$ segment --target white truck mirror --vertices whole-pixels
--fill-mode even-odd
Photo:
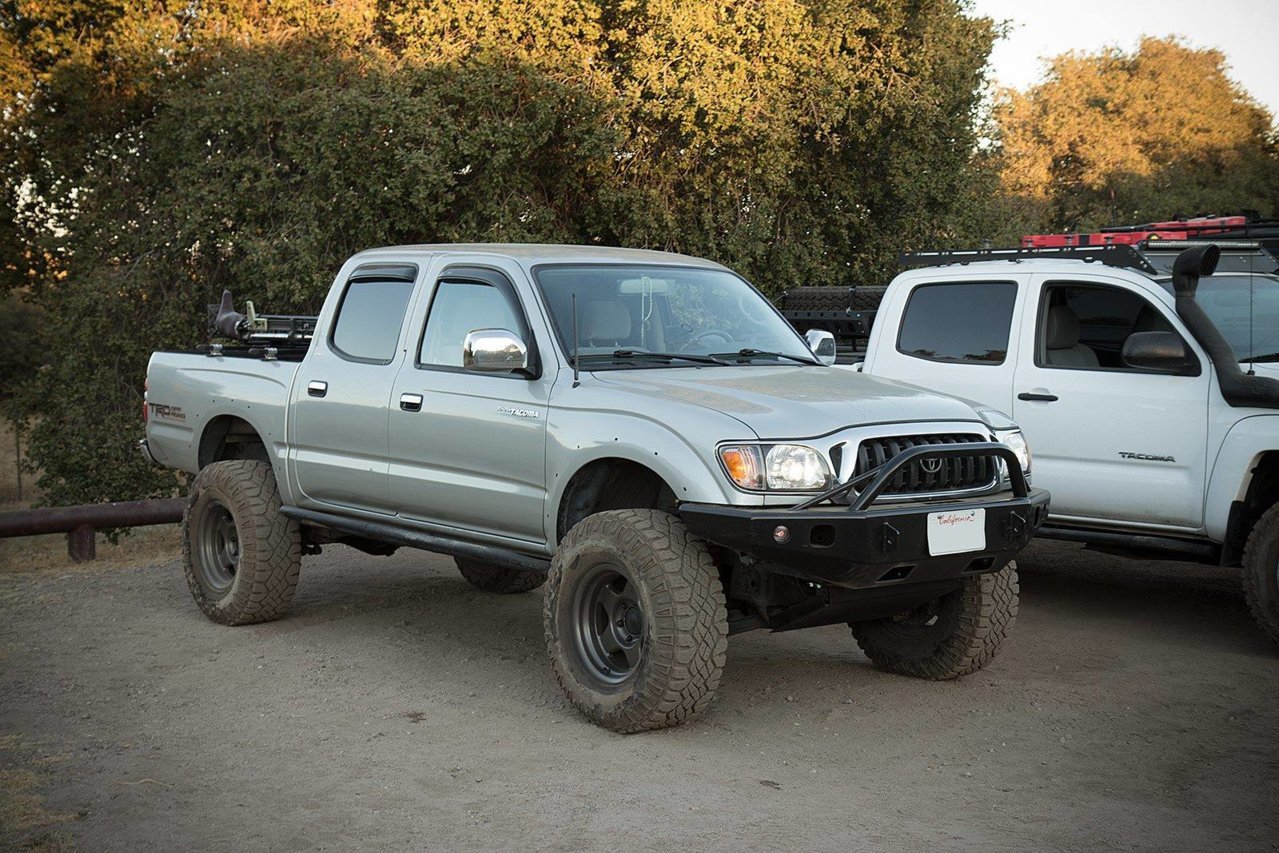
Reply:
[[[834,365],[836,358],[836,344],[834,335],[830,332],[818,329],[809,329],[805,334],[805,340],[815,356],[825,365]]]
[[[526,343],[516,333],[503,329],[482,329],[469,332],[464,339],[463,348],[463,365],[465,369],[483,372],[502,372],[528,370],[528,352]]]

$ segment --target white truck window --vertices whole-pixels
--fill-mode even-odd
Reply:
[[[1005,361],[1008,349],[1017,285],[1011,282],[957,282],[920,285],[913,290],[903,316],[897,348],[903,354],[924,360],[998,365]]]
[[[1101,370],[1140,370],[1126,366],[1121,356],[1123,346],[1129,335],[1140,331],[1176,331],[1154,305],[1140,295],[1124,289],[1092,284],[1050,283],[1045,286],[1041,300],[1036,342],[1036,365],[1047,368]]]
[[[424,366],[461,368],[464,341],[467,334],[478,329],[504,329],[521,334],[525,327],[523,319],[518,315],[506,296],[495,286],[478,281],[440,281],[432,301],[417,362]]]
[[[412,281],[354,279],[348,285],[338,309],[338,313],[331,339],[332,345],[339,355],[350,360],[378,363],[389,363],[393,358],[398,341],[399,333],[414,285]]]

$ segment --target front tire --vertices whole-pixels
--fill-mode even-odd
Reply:
[[[556,678],[575,709],[597,724],[622,734],[677,725],[696,715],[712,702],[725,663],[727,640],[727,617],[721,580],[705,544],[694,538],[682,522],[668,513],[652,510],[627,509],[598,513],[576,524],[562,542],[551,564],[544,606],[545,637]]]
[[[1255,524],[1246,543],[1243,561],[1243,582],[1246,600],[1255,619],[1272,642],[1279,644],[1279,503],[1264,512]]]
[[[183,566],[195,602],[210,620],[221,624],[238,625],[265,622],[283,616],[293,596],[300,571],[301,544],[298,524],[280,513],[281,501],[271,465],[262,461],[236,460],[213,463],[201,470],[195,479],[183,520]]]
[[[964,578],[959,589],[908,612],[891,617],[850,624],[854,638],[863,651],[879,668],[889,672],[932,680],[954,679],[975,672],[994,658],[1014,623],[1018,608],[1018,582],[1015,563],[1011,562],[1000,571]]]
[[[455,563],[462,577],[474,587],[486,592],[500,594],[514,594],[527,592],[542,586],[546,581],[546,574],[538,571],[528,571],[503,567],[464,558],[456,557]]]

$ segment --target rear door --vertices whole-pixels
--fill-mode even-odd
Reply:
[[[1206,462],[1207,406],[1210,390],[1209,362],[1185,333],[1169,308],[1121,280],[1093,276],[1076,278],[1036,275],[1033,287],[1036,298],[1023,324],[1035,334],[1025,336],[1018,352],[1013,415],[1025,432],[1032,449],[1034,483],[1052,492],[1052,516],[1170,526],[1194,530],[1201,526]],[[1173,331],[1199,362],[1194,375],[1170,375],[1125,366],[1120,354],[1126,337],[1138,331]]]
[[[355,268],[344,283],[337,309],[323,339],[316,339],[296,378],[289,423],[291,466],[302,502],[318,509],[334,508],[355,509],[387,514],[394,513],[387,482],[388,410],[395,378],[404,356],[401,341],[418,271],[416,264],[365,264]]]
[[[950,271],[938,271],[938,278],[920,279],[909,287],[896,289],[892,303],[880,307],[879,323],[890,317],[901,317],[896,329],[883,328],[865,368],[873,375],[900,380],[986,404],[1011,415],[1012,389],[1016,365],[1010,353],[1019,340],[1019,325],[1013,322],[1020,313],[1028,275],[962,276]]]

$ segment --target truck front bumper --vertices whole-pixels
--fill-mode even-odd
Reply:
[[[680,506],[680,515],[692,532],[709,542],[749,557],[761,570],[798,577],[805,580],[854,589],[949,580],[1001,569],[1026,546],[1046,519],[1050,495],[1042,489],[1027,489],[1024,496],[1001,494],[984,499],[880,505],[861,510],[830,505],[801,509],[731,506],[687,503]],[[929,514],[959,512],[981,508],[985,514],[985,547],[979,550],[933,556],[929,540]],[[778,531],[785,527],[784,542]]]

